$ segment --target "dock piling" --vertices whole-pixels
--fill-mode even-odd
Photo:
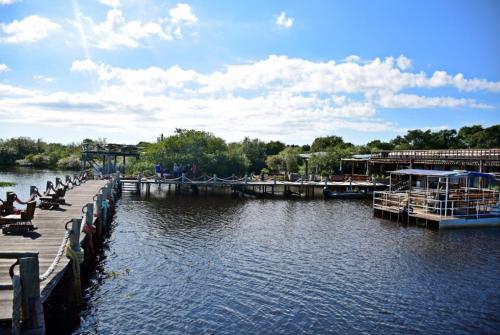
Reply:
[[[42,335],[45,334],[45,325],[43,307],[41,300],[40,293],[39,264],[38,254],[30,257],[24,257],[19,259],[20,276],[22,289],[22,322],[23,333],[38,335]]]

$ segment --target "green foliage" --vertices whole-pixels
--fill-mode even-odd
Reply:
[[[68,170],[80,170],[81,168],[81,162],[79,156],[73,155],[70,156],[61,158],[57,162],[57,166],[59,169]]]
[[[38,168],[57,167],[57,163],[61,158],[70,156],[71,155],[79,155],[80,149],[79,145],[74,143],[68,145],[64,145],[55,143],[46,143],[40,139],[36,140],[24,137],[19,137],[6,140],[0,140],[0,165],[9,166],[15,165],[17,160],[24,163],[29,163]]]
[[[315,154],[310,158],[309,163],[310,168],[317,168],[319,173],[322,175],[332,174],[340,169],[340,164],[341,158],[350,156],[354,153],[353,148],[347,148],[340,146],[327,148],[327,151],[320,154]]]
[[[268,156],[266,160],[266,163],[270,171],[277,173],[280,172],[290,173],[291,172],[298,172],[299,167],[302,162],[299,155],[302,151],[300,147],[293,147],[291,146],[286,148],[276,155]]]
[[[163,141],[149,145],[145,148],[145,152],[140,161],[132,165],[128,171],[134,173],[140,171],[153,171],[155,165],[159,163],[165,168],[172,172],[174,164],[181,165],[189,172],[194,163],[196,166],[197,175],[207,174],[208,175],[216,174],[220,176],[227,176],[233,173],[238,174],[243,174],[248,166],[248,159],[246,158],[242,149],[234,145],[230,147],[226,144],[224,140],[208,132],[192,130],[177,129],[174,135],[165,138]]]
[[[9,187],[17,185],[15,184],[17,183],[11,182],[6,182],[0,181],[0,187]]]
[[[249,168],[249,172],[257,173],[266,166],[265,162],[267,157],[267,152],[266,154],[267,147],[266,143],[258,139],[251,139],[248,137],[246,137],[241,144],[243,152],[248,159],[250,163]]]
[[[267,143],[266,144],[266,155],[270,156],[271,155],[276,155],[285,149],[286,145],[282,142],[278,141],[271,141]]]
[[[268,165],[269,170],[273,172],[274,173],[278,173],[283,171],[285,166],[284,163],[283,158],[279,155],[272,155],[267,157],[266,162],[267,167]]]
[[[390,142],[397,149],[402,150],[406,149],[417,150],[440,149],[478,148],[496,148],[500,147],[500,125],[496,125],[486,128],[478,125],[462,127],[459,131],[444,129],[439,131],[433,132],[429,130],[424,131],[420,130],[409,130],[405,136],[398,136]]]
[[[366,144],[366,150],[362,150],[361,152],[363,153],[367,153],[379,151],[387,151],[394,150],[395,146],[393,143],[389,142],[385,142],[378,140],[374,140]]]
[[[319,137],[314,140],[311,146],[311,152],[319,152],[326,151],[330,148],[335,147],[354,147],[354,145],[350,143],[347,143],[343,141],[342,137],[336,136],[329,136],[325,137]]]

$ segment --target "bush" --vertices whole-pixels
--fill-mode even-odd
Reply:
[[[66,157],[62,158],[57,161],[57,166],[59,169],[68,170],[80,170],[81,168],[81,163],[79,157],[75,155],[73,155]]]

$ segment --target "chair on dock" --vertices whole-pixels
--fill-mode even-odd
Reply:
[[[3,216],[14,214],[15,209],[14,204],[17,198],[17,195],[13,192],[7,192],[7,196],[5,201],[2,201],[2,203],[0,206],[0,215]]]
[[[40,197],[40,203],[39,207],[42,209],[58,209],[60,205],[64,205],[65,201],[64,197],[66,192],[66,188],[60,188],[54,189],[52,182],[48,181],[46,189],[43,196]]]
[[[27,231],[32,231],[38,228],[32,224],[32,219],[33,219],[36,207],[36,201],[32,201],[27,204],[26,210],[21,212],[20,214],[11,214],[6,216],[0,217],[0,226],[2,226],[2,231],[4,234],[8,234],[23,233]]]

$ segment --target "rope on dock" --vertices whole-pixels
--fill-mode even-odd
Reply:
[[[59,261],[65,250],[66,245],[68,241],[70,233],[70,230],[66,230],[63,240],[54,259],[52,263],[47,270],[47,271],[40,276],[40,281],[43,281],[47,279],[51,274],[54,270],[57,265],[58,265]]]
[[[70,258],[72,262],[73,276],[74,278],[75,288],[81,289],[80,267],[80,264],[83,263],[84,259],[84,250],[82,249],[78,250],[80,251],[75,251],[72,247],[70,241],[68,240],[65,246],[65,253],[66,257]],[[80,298],[80,294],[77,294],[76,297]],[[76,302],[80,303],[80,301]]]

